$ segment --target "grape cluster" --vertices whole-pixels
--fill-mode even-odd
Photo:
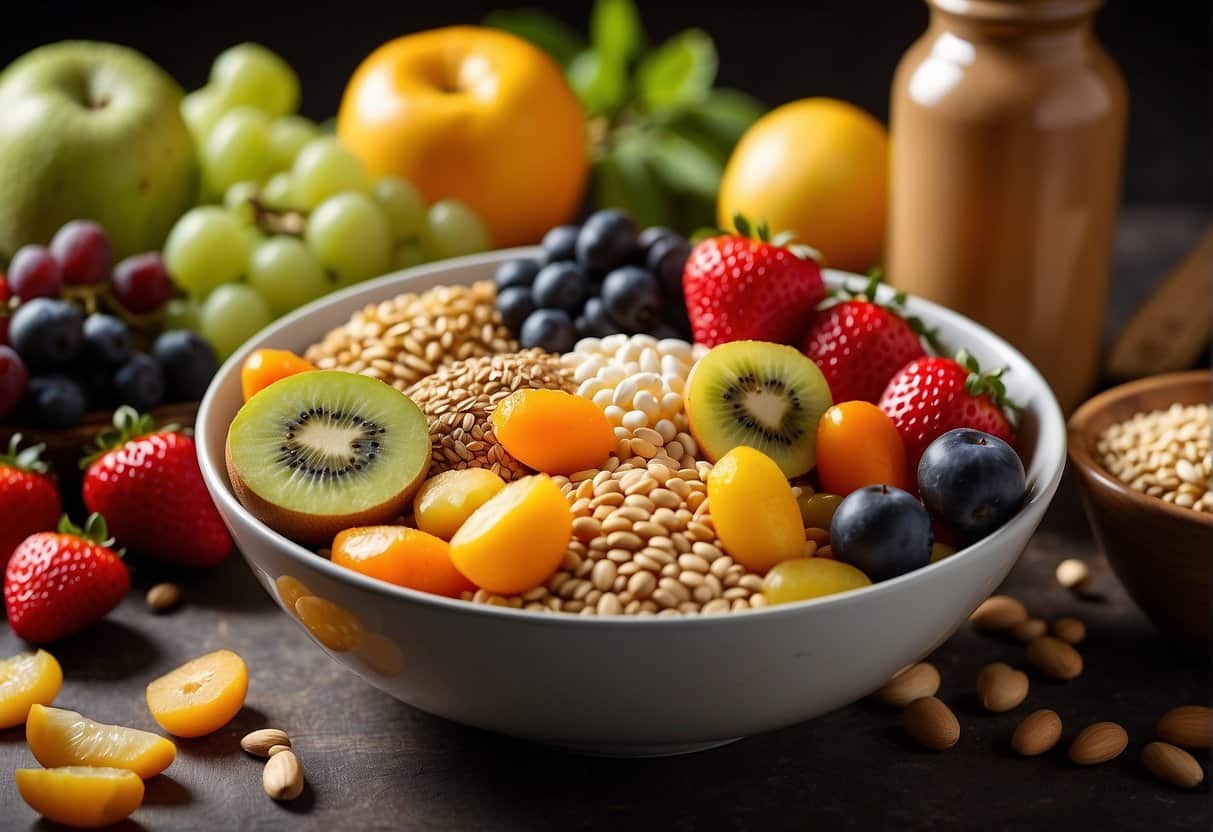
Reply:
[[[644,333],[659,339],[672,338],[691,340],[682,288],[683,269],[690,250],[687,240],[665,227],[653,227],[639,231],[629,216],[615,209],[593,213],[582,226],[565,225],[551,229],[542,239],[542,256],[508,261],[499,266],[494,276],[497,289],[497,305],[502,318],[524,347],[538,347],[556,353],[569,352],[579,338]]]
[[[199,400],[217,369],[216,355],[208,344],[189,330],[163,331],[145,352],[135,349],[151,313],[163,308],[175,291],[157,252],[135,255],[113,266],[110,243],[101,227],[92,221],[74,220],[58,231],[48,247],[27,244],[14,255],[7,278],[0,274],[0,419],[14,416],[52,429],[77,425],[87,409],[128,404],[144,412],[166,401]]]
[[[295,113],[300,95],[300,82],[291,67],[279,56],[261,46],[247,42],[224,51],[215,59],[208,84],[184,97],[181,111],[198,147],[206,203],[186,213],[171,230],[163,254],[175,282],[189,298],[170,313],[198,329],[223,358],[275,318],[331,291],[392,270],[491,248],[491,240],[483,223],[464,203],[444,199],[429,205],[413,184],[392,176],[374,179],[355,156],[313,122]]]

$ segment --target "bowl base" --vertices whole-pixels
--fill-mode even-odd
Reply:
[[[686,755],[722,747],[738,741],[744,737],[736,737],[728,739],[689,743],[651,744],[578,744],[544,743],[553,747],[572,752],[589,756],[620,758],[653,758]]]

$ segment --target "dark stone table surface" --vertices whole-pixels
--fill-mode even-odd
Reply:
[[[896,711],[864,701],[810,722],[698,754],[664,759],[622,760],[579,756],[459,726],[414,710],[364,683],[324,656],[271,602],[238,556],[208,575],[182,577],[138,563],[134,591],[105,622],[55,647],[66,677],[56,705],[80,710],[97,719],[154,730],[142,696],[146,682],[196,655],[225,646],[245,656],[251,675],[247,705],[232,724],[208,738],[179,741],[179,757],[167,773],[149,781],[145,804],[123,827],[134,830],[403,829],[467,830],[608,829],[791,829],[1008,830],[1012,829],[1209,830],[1210,809],[1208,785],[1188,793],[1154,782],[1137,759],[1159,716],[1173,705],[1209,702],[1209,664],[1169,648],[1131,604],[1093,544],[1070,476],[1004,588],[1041,616],[1079,615],[1088,625],[1083,676],[1067,684],[1033,678],[1029,700],[1014,712],[995,716],[981,711],[973,693],[975,674],[988,661],[1023,664],[1022,646],[963,628],[931,657],[944,677],[940,696],[954,708],[963,727],[959,745],[945,753],[924,752],[907,742]],[[1123,318],[1204,229],[1208,212],[1180,208],[1126,211],[1118,246],[1113,320]],[[1088,723],[1107,719],[1121,723],[1131,736],[1127,753],[1109,764],[1081,769],[1066,762],[1063,745],[1041,759],[1022,759],[1009,752],[1008,737],[1023,714],[1044,706],[1059,711],[1067,739]],[[276,805],[260,789],[261,765],[237,747],[243,732],[262,726],[280,726],[291,734],[307,775],[307,791],[294,803]],[[8,772],[34,764],[19,728],[0,732],[0,829],[51,829],[21,802]],[[1065,557],[1080,557],[1092,564],[1095,598],[1079,598],[1055,583],[1053,569]],[[143,589],[167,577],[183,581],[187,600],[176,612],[154,617],[143,604]],[[3,627],[0,655],[12,655],[24,646]]]

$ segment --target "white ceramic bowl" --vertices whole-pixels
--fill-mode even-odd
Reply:
[[[405,292],[487,278],[499,262],[526,252],[513,250],[441,262],[367,282],[313,303],[267,328],[222,366],[200,407],[196,434],[203,475],[224,519],[258,579],[291,616],[308,618],[313,639],[332,657],[365,680],[412,706],[456,721],[523,738],[603,754],[639,755],[687,752],[807,720],[864,697],[901,668],[933,652],[1002,581],[1034,532],[1058,486],[1065,459],[1065,424],[1053,394],[1038,372],[1021,354],[991,332],[953,312],[913,298],[908,305],[951,344],[966,346],[987,367],[1007,365],[1007,390],[1025,409],[1021,449],[1028,467],[1029,496],[1020,513],[993,535],[948,559],[893,580],[838,596],[748,612],[675,619],[551,615],[451,600],[390,585],[341,568],[275,533],[252,517],[234,498],[224,468],[225,431],[241,402],[239,368],[246,353],[264,346],[302,351],[361,307]],[[347,629],[326,629],[326,612]],[[301,591],[320,597],[296,605]],[[835,284],[846,275],[831,273],[826,280]]]

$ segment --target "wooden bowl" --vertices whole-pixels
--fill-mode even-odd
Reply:
[[[1068,456],[1080,482],[1083,501],[1096,537],[1116,573],[1136,603],[1163,633],[1208,654],[1210,647],[1210,562],[1213,558],[1213,514],[1180,507],[1129,488],[1099,464],[1095,447],[1101,431],[1138,413],[1168,408],[1173,403],[1187,404],[1208,403],[1213,389],[1213,373],[1203,370],[1150,377],[1115,387],[1089,400],[1076,411],[1068,422]]]

